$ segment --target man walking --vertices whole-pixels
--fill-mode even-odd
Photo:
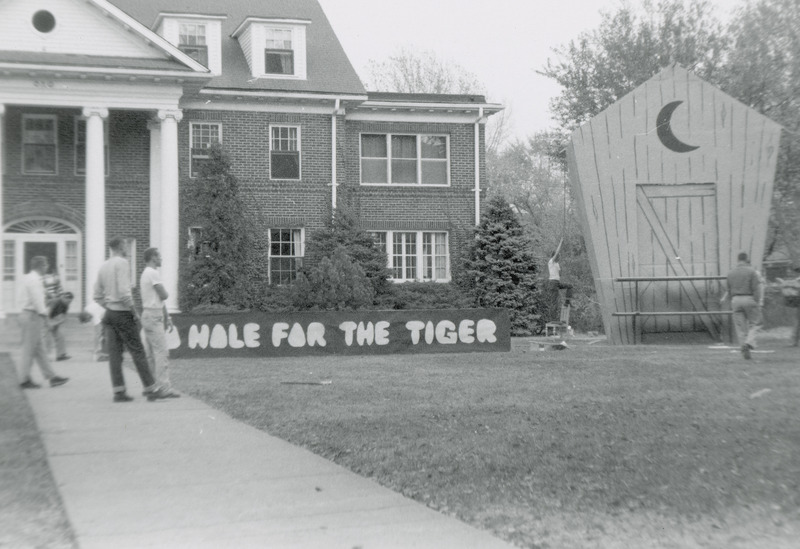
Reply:
[[[122,368],[123,347],[129,351],[149,401],[167,397],[165,393],[159,390],[149,369],[143,346],[139,334],[139,319],[132,297],[130,280],[130,270],[124,240],[117,237],[110,241],[111,256],[100,268],[94,289],[94,300],[106,310],[103,320],[109,355],[111,381],[114,394],[113,402],[128,402],[134,399],[127,395]]]
[[[168,371],[168,352],[165,335],[165,326],[171,329],[172,323],[165,305],[168,294],[163,285],[158,269],[161,265],[161,256],[157,248],[148,248],[144,253],[144,259],[146,266],[140,278],[140,285],[143,309],[142,316],[142,327],[144,332],[145,348],[150,368],[160,389],[167,397],[176,398],[181,396],[172,389]]]
[[[43,256],[36,256],[31,259],[31,271],[23,276],[24,300],[21,317],[22,339],[22,381],[20,387],[27,390],[41,387],[30,379],[33,362],[35,359],[42,373],[52,387],[62,385],[69,380],[55,374],[50,364],[45,348],[44,339],[48,314],[45,298],[45,289],[42,278],[48,269],[48,259]]]
[[[733,319],[742,354],[745,359],[751,359],[751,350],[756,347],[756,336],[762,322],[763,290],[760,276],[749,264],[748,255],[743,252],[738,255],[738,265],[727,274],[727,292],[731,298],[731,308],[733,312]]]

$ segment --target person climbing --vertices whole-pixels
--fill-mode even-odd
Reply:
[[[565,289],[565,295],[564,306],[569,306],[572,298],[572,290],[573,286],[562,281],[561,278],[561,270],[559,261],[559,257],[563,243],[563,236],[554,252],[553,251],[548,262],[549,279],[548,282],[551,288],[557,295],[561,289]]]

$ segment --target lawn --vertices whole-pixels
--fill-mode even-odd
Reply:
[[[34,417],[26,399],[19,387],[13,363],[7,354],[0,353],[0,547],[23,548],[72,549],[77,546],[49,467],[46,453],[38,432]]]
[[[797,547],[800,526],[800,353],[783,340],[768,340],[752,361],[744,361],[736,351],[711,349],[706,345],[616,347],[577,341],[566,351],[539,351],[526,340],[516,340],[510,353],[227,360],[175,360],[171,365],[176,386],[247,423],[310,450],[442,512],[489,531],[522,547]]]

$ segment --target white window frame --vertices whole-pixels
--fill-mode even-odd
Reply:
[[[268,143],[269,143],[269,173],[270,180],[285,181],[300,181],[302,178],[302,136],[301,127],[298,125],[276,124],[270,124],[269,129]],[[298,164],[298,174],[297,178],[281,178],[273,176],[273,161],[272,157],[273,151],[273,129],[284,129],[282,128],[295,129],[297,133],[296,137]],[[278,151],[281,152],[293,152],[291,151]]]
[[[359,134],[359,179],[361,185],[370,186],[415,187],[447,187],[451,186],[450,166],[451,162],[450,139],[449,134],[425,133],[404,133],[400,132],[388,133],[364,131]],[[392,183],[392,149],[391,140],[392,136],[416,136],[416,183]],[[386,160],[387,183],[379,183],[364,181],[362,162],[365,158],[362,149],[363,135],[377,135],[384,136],[386,143],[387,157],[367,157],[367,159]],[[431,137],[444,138],[446,147],[446,158],[442,160],[422,158],[422,137]],[[422,167],[425,161],[446,162],[446,183],[422,183]]]
[[[293,28],[282,26],[266,25],[263,30],[264,34],[264,74],[273,77],[289,77],[297,75],[297,61],[296,34]],[[290,52],[292,59],[292,72],[279,72],[275,73],[266,71],[266,58],[268,49],[274,52]],[[289,37],[289,48],[270,47],[268,43],[273,39],[269,37],[271,33],[288,33]]]
[[[4,255],[3,272],[0,280],[13,282],[15,280],[16,260],[16,242],[13,240],[3,240],[3,248],[2,252]],[[0,299],[2,299],[2,295],[0,295]]]
[[[427,281],[444,283],[451,281],[450,235],[448,231],[434,230],[400,230],[396,231],[369,231],[378,244],[382,244],[387,255],[387,266],[390,271],[390,280],[396,283],[419,281]],[[432,268],[434,273],[432,277],[426,277],[426,256],[424,242],[424,235],[436,235],[434,234],[445,235],[445,251],[444,255],[446,275],[442,278],[435,278],[435,262]],[[401,279],[394,276],[394,234],[414,235],[415,257],[414,278],[406,277],[404,273],[407,269],[406,254],[403,254],[402,264],[398,267],[404,275]],[[435,247],[435,238],[433,243]]]
[[[208,27],[205,22],[187,21],[178,21],[178,34],[177,47],[182,51],[205,66],[208,66],[210,57],[208,39]],[[185,51],[184,48],[205,48],[205,62],[195,59],[190,53]],[[185,42],[180,41],[183,36],[194,38],[195,43]]]
[[[189,157],[189,166],[190,178],[194,179],[194,178],[198,177],[199,169],[195,172],[195,159],[200,160],[206,160],[210,157],[207,155],[195,154],[194,140],[195,136],[195,128],[198,126],[212,126],[217,128],[218,132],[217,137],[217,141],[214,143],[209,142],[204,148],[209,148],[214,144],[223,144],[223,129],[221,123],[200,121],[190,123]]]
[[[281,258],[279,259],[291,258],[295,259],[295,268],[294,279],[288,283],[293,283],[296,278],[297,273],[302,264],[305,254],[305,229],[296,227],[274,227],[267,229],[268,241],[268,274],[269,284],[282,284],[279,282],[273,282],[273,258]],[[295,234],[299,232],[299,255],[295,249],[295,255],[273,255],[272,244],[273,246],[273,231],[291,231],[293,239]]]
[[[21,172],[25,175],[33,175],[56,176],[59,172],[59,149],[58,116],[50,114],[42,114],[22,113],[21,162]],[[27,143],[26,138],[26,121],[30,119],[48,119],[53,121],[53,134],[54,160],[54,171],[27,171],[25,167],[26,165],[26,145],[33,145],[36,143]]]
[[[73,129],[74,141],[74,171],[75,175],[86,175],[85,163],[86,157],[86,126],[87,118],[80,116],[75,116]],[[110,168],[110,155],[109,142],[108,119],[103,119],[104,153],[104,174],[108,177]],[[84,125],[84,136],[83,147],[84,169],[80,170],[78,166],[78,161],[81,156],[79,149],[79,127],[82,122]]]

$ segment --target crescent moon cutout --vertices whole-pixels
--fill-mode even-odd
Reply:
[[[664,146],[673,151],[679,153],[686,153],[697,149],[700,147],[687,144],[678,139],[674,134],[671,128],[671,118],[675,109],[684,101],[674,101],[665,105],[658,114],[656,123],[657,127],[657,135]]]

